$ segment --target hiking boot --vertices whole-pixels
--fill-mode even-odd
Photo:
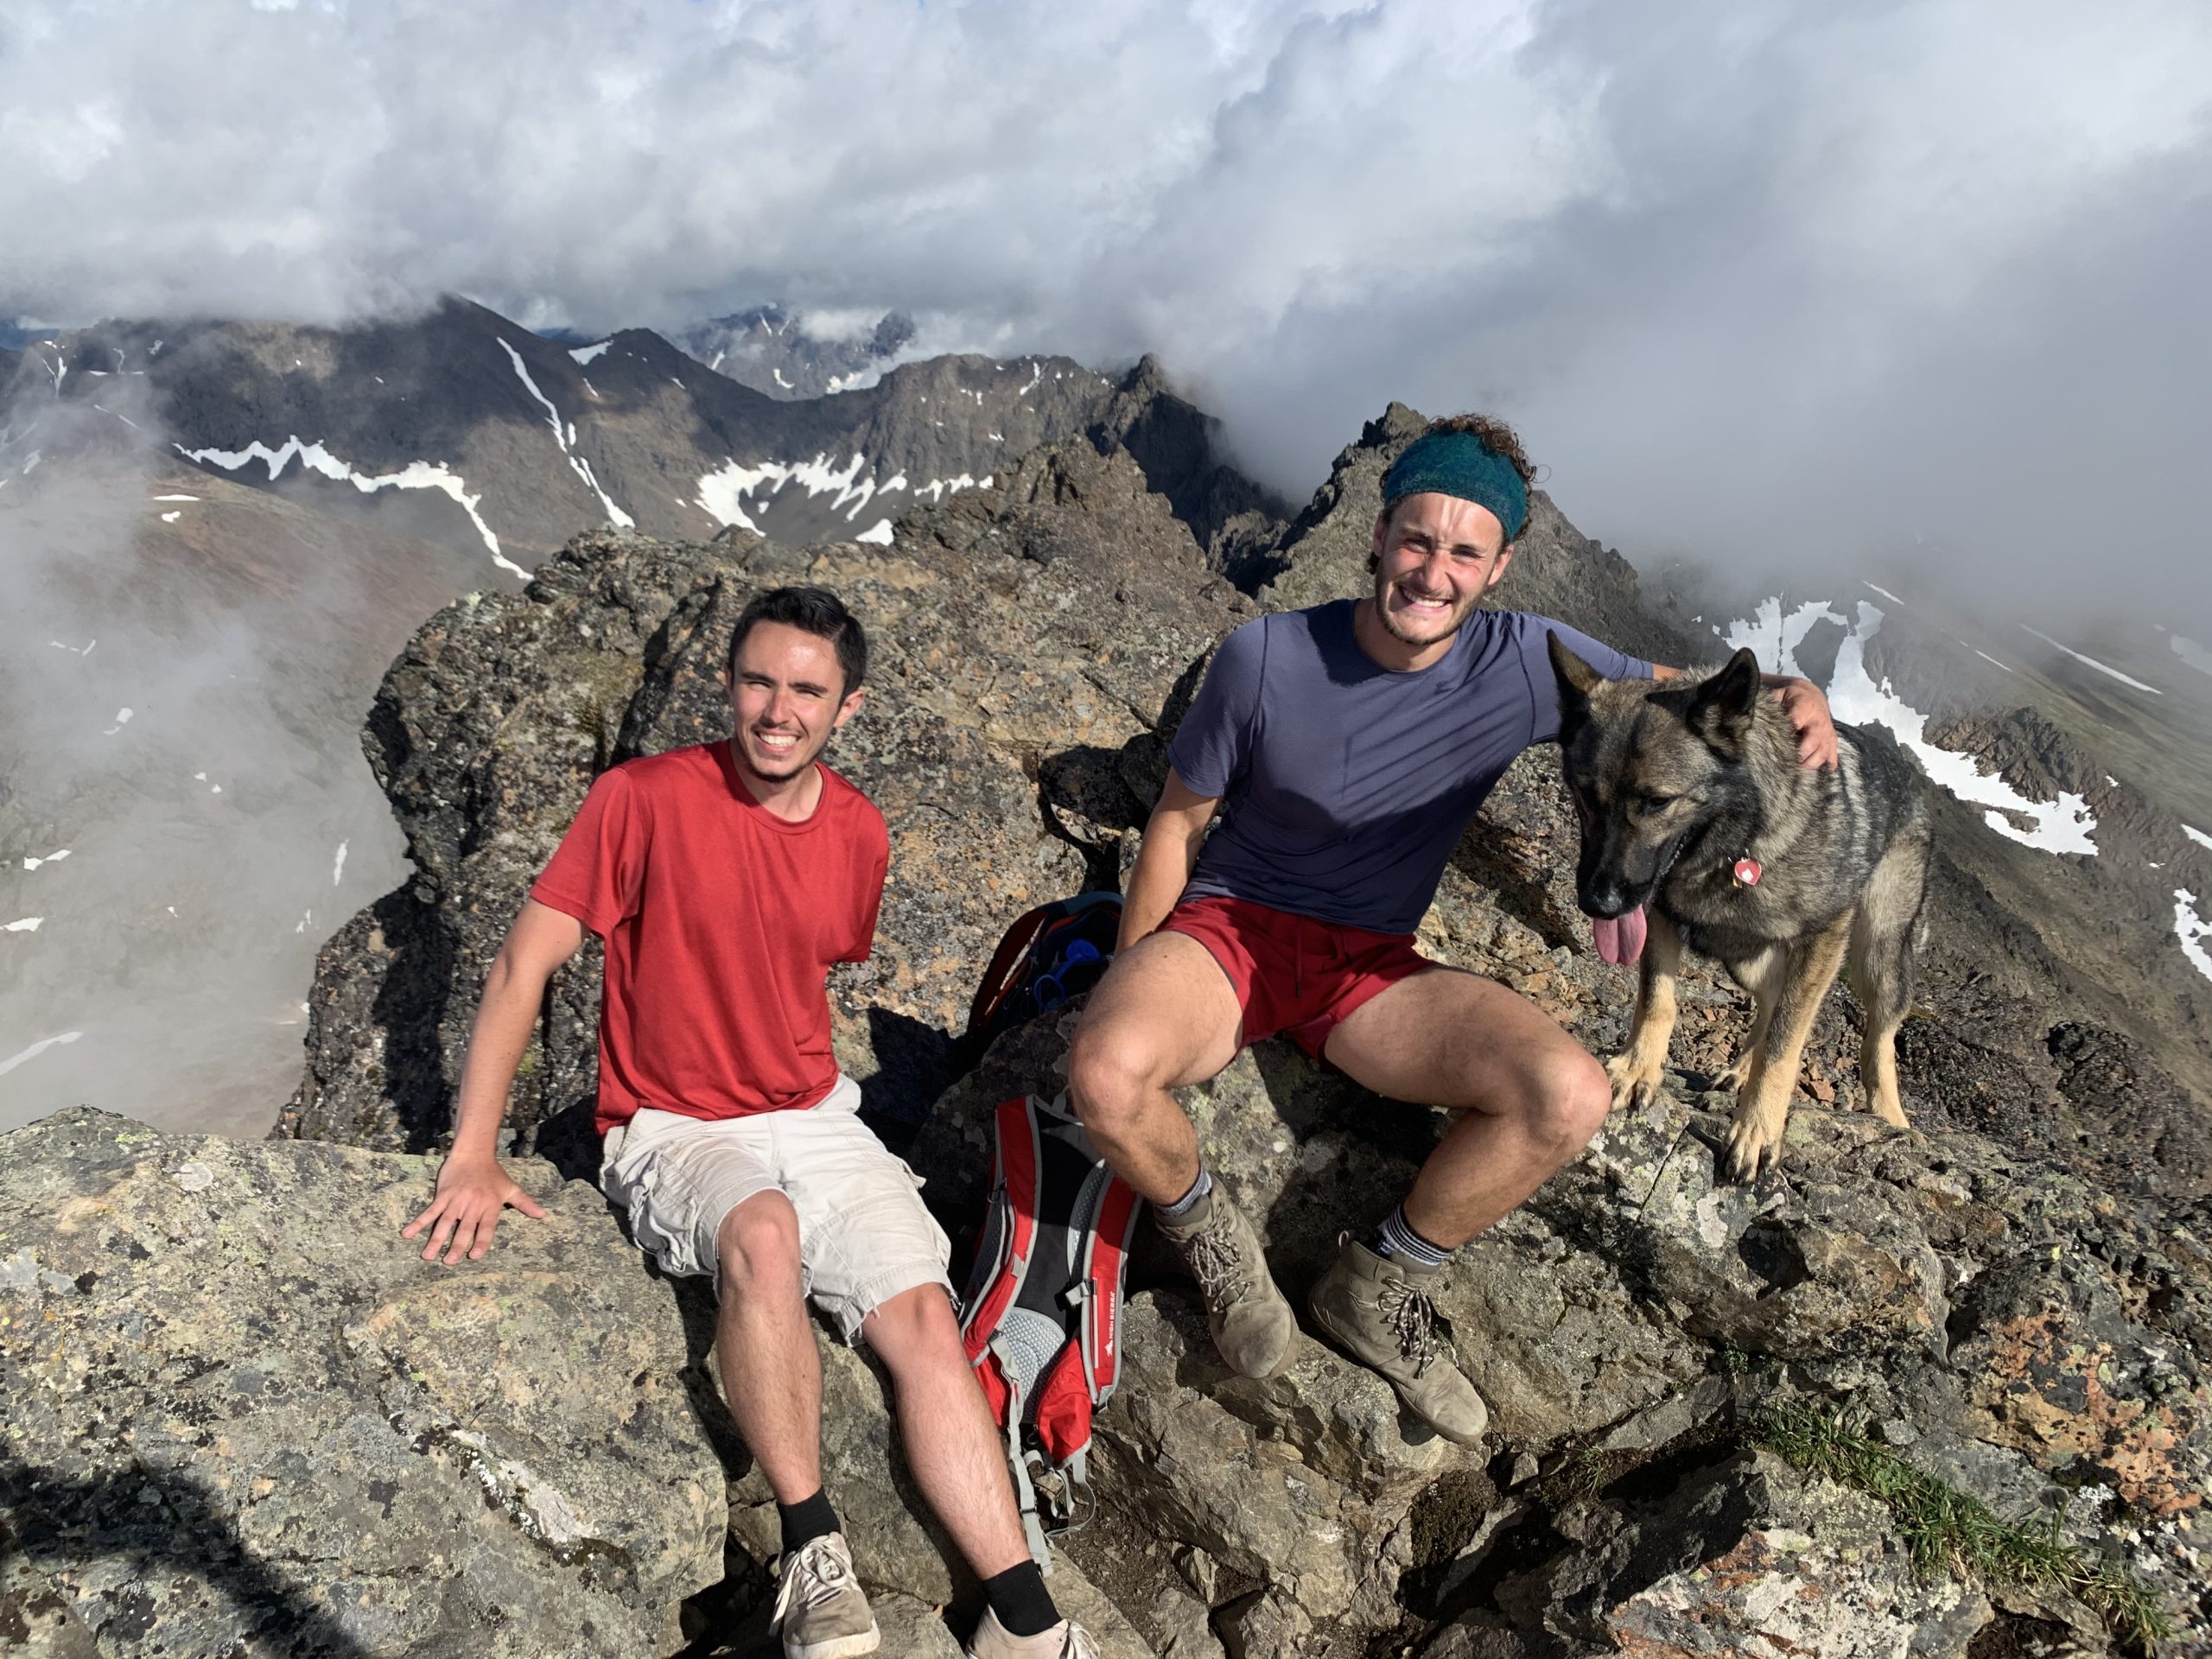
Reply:
[[[1027,1637],[1015,1637],[999,1622],[995,1611],[987,1610],[964,1650],[969,1659],[1098,1659],[1099,1650],[1095,1640],[1083,1627],[1065,1619],[1044,1632]]]
[[[1209,1327],[1220,1356],[1234,1372],[1253,1379],[1271,1376],[1282,1367],[1296,1330],[1294,1313],[1269,1274],[1256,1232],[1219,1185],[1216,1184],[1187,1217],[1173,1224],[1155,1216],[1160,1231],[1173,1243],[1197,1281],[1209,1315]]]
[[[1423,1269],[1379,1255],[1348,1234],[1340,1236],[1338,1259],[1316,1283],[1308,1301],[1312,1320],[1339,1346],[1389,1381],[1409,1409],[1446,1438],[1467,1446],[1478,1442],[1487,1426],[1487,1408],[1476,1389],[1453,1362],[1448,1349],[1448,1325],[1440,1341],[1431,1293],[1441,1269]]]
[[[811,1540],[782,1561],[772,1629],[780,1633],[785,1659],[842,1659],[875,1652],[880,1643],[880,1630],[855,1575],[849,1547],[842,1533],[830,1533]]]

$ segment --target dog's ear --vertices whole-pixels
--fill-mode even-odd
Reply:
[[[1686,723],[1715,748],[1730,754],[1740,754],[1751,724],[1762,686],[1761,673],[1756,656],[1749,648],[1739,648],[1722,669],[1699,684],[1685,714]]]
[[[1561,741],[1566,741],[1588,716],[1590,692],[1604,681],[1604,677],[1563,643],[1556,632],[1547,632],[1548,650],[1558,684]]]

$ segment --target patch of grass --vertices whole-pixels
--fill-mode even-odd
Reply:
[[[1592,1497],[1637,1464],[1634,1455],[1588,1445],[1577,1451],[1560,1466],[1555,1477],[1557,1488],[1565,1497]]]
[[[2172,1637],[2171,1621],[2154,1592],[2128,1572],[2094,1560],[2060,1536],[2056,1521],[2046,1529],[2005,1522],[1980,1502],[1928,1474],[1808,1402],[1793,1402],[1781,1407],[1753,1428],[1751,1438],[1796,1466],[1875,1497],[1890,1510],[1923,1575],[1945,1571],[1991,1582],[2064,1589],[2096,1611],[2120,1639],[2148,1653]]]
[[[1774,1356],[1725,1344],[1715,1349],[1715,1361],[1719,1370],[1728,1376],[1778,1376],[1782,1370],[1782,1363]]]

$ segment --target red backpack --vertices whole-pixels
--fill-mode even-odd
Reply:
[[[997,1108],[992,1194],[960,1315],[964,1350],[1002,1429],[1033,1557],[1049,1573],[1048,1535],[1071,1529],[1090,1519],[1086,1467],[1094,1414],[1112,1395],[1121,1364],[1119,1320],[1128,1250],[1140,1199],[1097,1156],[1079,1123],[1033,1096],[1005,1101]]]

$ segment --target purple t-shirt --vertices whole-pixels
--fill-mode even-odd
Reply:
[[[1236,628],[1218,647],[1196,702],[1173,738],[1168,757],[1179,777],[1199,796],[1224,798],[1224,818],[1205,842],[1185,897],[1230,896],[1320,919],[1383,933],[1410,934],[1429,906],[1452,851],[1497,779],[1524,749],[1558,736],[1558,690],[1545,645],[1549,631],[1606,677],[1649,678],[1652,668],[1554,620],[1521,612],[1476,610],[1443,659],[1419,671],[1389,671],[1369,658],[1353,635],[1356,601],[1345,600],[1300,611],[1271,613]]]

